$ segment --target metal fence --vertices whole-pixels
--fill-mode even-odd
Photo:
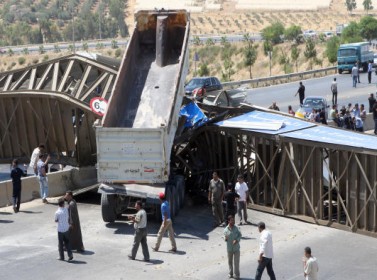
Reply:
[[[301,72],[275,76],[244,80],[231,82],[226,82],[222,83],[224,88],[232,88],[239,87],[245,85],[249,85],[249,87],[260,87],[279,84],[286,83],[294,81],[307,79],[316,77],[320,77],[337,73],[337,66],[330,67],[302,72]]]

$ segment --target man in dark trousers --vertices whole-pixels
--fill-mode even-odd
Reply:
[[[332,105],[337,105],[337,96],[338,92],[336,78],[334,78],[332,84],[331,84],[332,100]]]
[[[373,111],[373,105],[375,104],[376,100],[374,97],[374,94],[372,93],[370,93],[370,97],[368,98],[369,104],[369,113],[372,113]]]
[[[261,234],[260,236],[258,265],[256,273],[255,280],[261,280],[262,275],[265,268],[267,268],[267,272],[270,278],[270,280],[276,280],[276,278],[273,269],[272,260],[273,256],[273,252],[272,235],[269,231],[265,229],[265,224],[264,222],[260,222],[259,224],[258,222],[258,229]]]
[[[15,159],[12,162],[12,168],[10,176],[12,178],[13,190],[13,209],[15,213],[19,212],[21,200],[21,178],[22,176],[26,176],[26,173],[19,168],[18,165],[18,161],[19,160]]]
[[[299,95],[300,105],[304,104],[303,103],[304,98],[305,100],[305,87],[300,80],[299,84],[299,88],[295,95],[296,97],[298,93]]]
[[[63,246],[66,248],[68,256],[68,261],[72,261],[73,257],[69,240],[69,228],[71,227],[71,223],[69,217],[68,209],[64,206],[65,202],[63,198],[61,198],[58,202],[59,207],[55,214],[55,221],[58,225],[57,224],[58,238],[59,244],[58,248],[59,252],[59,256],[58,260],[64,261],[64,253]]]
[[[132,222],[133,221],[135,230],[133,246],[131,251],[131,255],[128,255],[129,259],[135,260],[136,255],[140,244],[141,242],[144,259],[147,263],[150,259],[148,247],[147,242],[147,216],[146,212],[142,207],[142,201],[138,200],[135,205],[137,212],[135,216],[131,217]]]
[[[84,252],[84,248],[82,238],[81,227],[80,222],[77,205],[76,201],[73,199],[73,195],[72,191],[67,191],[65,197],[66,202],[67,201],[68,205],[68,209],[72,225],[70,228],[69,233],[69,237],[72,251],[73,250],[77,250],[77,252]]]
[[[225,210],[225,219],[227,222],[228,224],[228,217],[231,216],[234,218],[236,213],[236,209],[235,202],[239,195],[233,190],[232,183],[228,183],[227,190],[224,195],[224,199],[226,203]]]

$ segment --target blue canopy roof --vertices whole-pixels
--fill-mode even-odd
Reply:
[[[356,133],[352,131],[324,125],[319,125],[296,118],[283,115],[278,113],[274,113],[259,111],[253,111],[240,116],[216,123],[217,126],[224,127],[237,128],[239,129],[272,135],[278,135],[282,138],[290,138],[300,140],[316,142],[322,144],[346,146],[348,147],[372,150],[377,151],[377,137],[375,136],[361,133]]]
[[[252,131],[274,135],[280,134],[292,131],[298,130],[315,126],[315,124],[295,118],[277,114],[267,112],[259,111],[254,111],[223,121],[222,121],[215,124],[224,127],[230,127],[237,128],[245,130]]]

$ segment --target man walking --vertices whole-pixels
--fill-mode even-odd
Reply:
[[[84,248],[82,238],[81,227],[80,222],[77,205],[76,201],[73,199],[73,195],[72,191],[67,191],[65,197],[65,199],[68,203],[68,209],[71,222],[72,226],[70,228],[69,233],[69,237],[71,245],[71,249],[73,250],[77,250],[77,252],[84,252]]]
[[[373,111],[373,105],[375,104],[376,100],[374,97],[374,94],[372,93],[370,93],[370,97],[368,98],[369,106],[369,113],[372,113]]]
[[[353,87],[357,88],[356,87],[357,81],[358,80],[359,72],[357,65],[355,64],[352,68],[351,73],[353,81]]]
[[[212,205],[212,209],[213,215],[215,219],[214,227],[220,226],[223,222],[223,210],[222,203],[225,191],[225,187],[224,183],[218,176],[217,172],[213,172],[213,178],[210,182],[208,192],[208,202]]]
[[[296,97],[298,93],[299,95],[299,100],[301,106],[303,103],[304,98],[305,100],[305,87],[302,83],[300,80],[299,84],[299,88],[295,95]]]
[[[37,171],[40,187],[40,194],[43,203],[48,203],[47,199],[48,195],[48,184],[46,170],[45,166],[47,165],[50,158],[50,156],[45,157],[47,156],[44,154],[40,154],[39,156],[39,160],[37,163]]]
[[[131,255],[128,255],[129,259],[135,260],[136,255],[140,244],[141,242],[143,255],[144,257],[144,261],[148,262],[150,260],[148,247],[147,242],[147,216],[146,212],[142,207],[142,203],[139,199],[135,205],[136,210],[138,211],[135,216],[131,218],[134,224],[134,228],[135,230],[133,246],[131,251]]]
[[[244,219],[245,224],[247,224],[247,202],[249,190],[247,185],[244,181],[243,175],[239,174],[237,178],[238,181],[235,186],[235,190],[236,192],[239,196],[239,198],[237,202],[237,209],[238,215],[240,219],[239,225],[242,225]]]
[[[368,71],[367,69],[368,75],[368,82],[370,85],[371,81],[372,73],[373,69],[372,67],[372,63],[370,60],[368,63]]]
[[[306,247],[304,250],[304,256],[303,260],[304,264],[304,276],[306,280],[318,280],[318,274],[319,268],[318,263],[316,258],[312,256],[310,247]]]
[[[12,168],[10,176],[12,178],[13,190],[13,195],[12,193],[13,201],[13,209],[15,213],[19,212],[21,200],[21,177],[26,176],[26,175],[18,166],[18,161],[19,160],[15,159],[12,162]]]
[[[58,237],[59,246],[58,244],[59,253],[59,257],[58,260],[64,260],[64,253],[63,246],[66,248],[68,256],[68,261],[72,261],[73,257],[69,240],[69,233],[70,223],[68,209],[64,207],[64,199],[59,199],[58,203],[59,207],[55,214],[55,222],[59,224],[57,225]]]
[[[157,239],[156,243],[154,247],[152,247],[153,251],[158,251],[161,243],[162,238],[164,235],[166,231],[168,231],[169,237],[171,244],[172,248],[168,251],[171,252],[176,252],[177,250],[176,242],[174,236],[174,230],[172,224],[170,209],[170,207],[168,201],[167,201],[164,193],[160,193],[159,198],[161,202],[161,206],[162,222],[161,226],[157,235]]]
[[[265,224],[264,222],[260,222],[259,224],[258,222],[258,229],[261,234],[260,236],[258,265],[256,273],[255,280],[260,280],[262,276],[264,269],[267,268],[267,272],[270,278],[270,280],[276,280],[272,264],[273,253],[272,234],[268,231],[265,228]]]
[[[235,226],[235,222],[234,217],[230,215],[227,219],[228,220],[228,224],[226,228],[224,230],[224,238],[227,243],[227,251],[229,271],[228,277],[233,279],[233,272],[234,274],[234,279],[239,279],[240,277],[239,262],[240,264],[240,245],[239,245],[242,235],[239,229]],[[234,262],[234,267],[233,265]]]
[[[337,93],[338,95],[337,85],[336,78],[334,78],[332,84],[331,83],[332,99],[332,105],[337,105]]]

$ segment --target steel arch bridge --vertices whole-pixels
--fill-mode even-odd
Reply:
[[[95,132],[92,127],[94,122],[102,117],[93,112],[90,107],[90,100],[95,97],[100,97],[109,100],[118,70],[119,64],[107,60],[99,61],[75,54],[48,61],[17,70],[0,73],[0,162],[9,163],[14,158],[18,158],[23,162],[27,163],[33,150],[40,143],[45,143],[48,152],[52,155],[52,162],[78,166],[93,165],[96,161],[96,153]]]

